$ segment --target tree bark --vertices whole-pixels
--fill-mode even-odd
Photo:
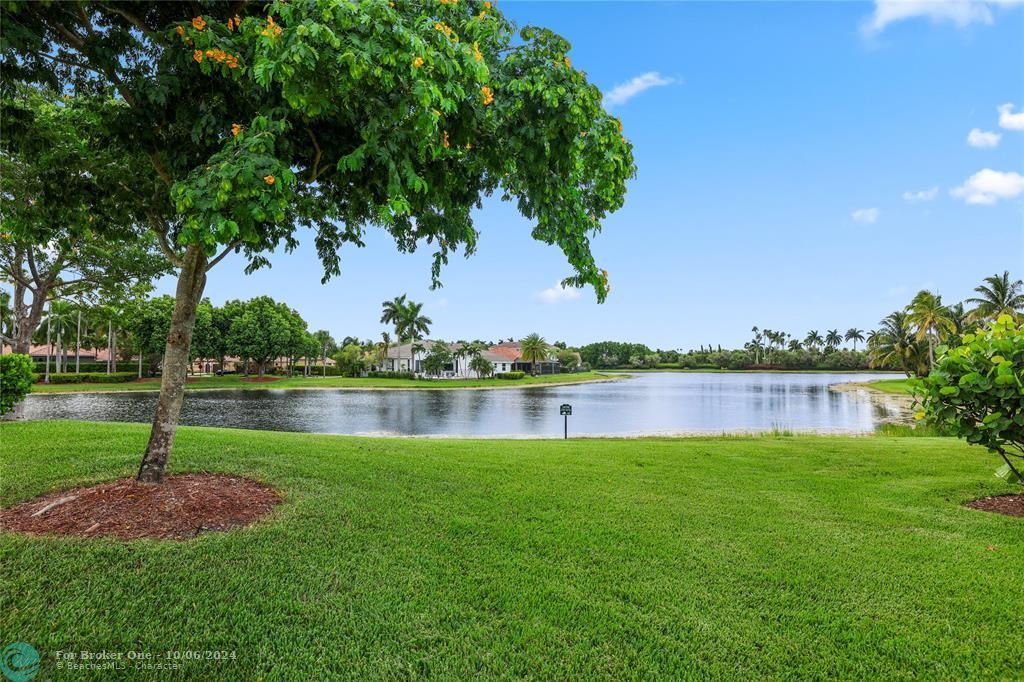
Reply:
[[[150,437],[137,477],[140,482],[159,483],[163,481],[167,463],[172,448],[184,397],[191,341],[196,319],[196,313],[206,282],[207,257],[200,247],[191,246],[185,251],[178,279],[175,304],[164,356],[160,395],[157,404]]]

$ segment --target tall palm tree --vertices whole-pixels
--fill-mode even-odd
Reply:
[[[957,346],[959,344],[959,338],[976,326],[972,322],[971,315],[965,309],[963,303],[959,302],[948,307],[949,318],[953,325],[952,337],[956,339]]]
[[[379,321],[383,324],[392,324],[394,327],[399,345],[396,370],[400,372],[401,366],[401,344],[404,338],[404,323],[407,307],[405,294],[388,301],[383,302],[382,307],[382,315]]]
[[[970,314],[973,321],[994,320],[1004,313],[1018,319],[1024,309],[1024,280],[1011,281],[1008,270],[1001,275],[993,275],[984,279],[985,283],[974,289],[980,296],[969,298],[964,302],[975,306]]]
[[[70,301],[54,300],[50,302],[48,312],[45,321],[55,335],[55,368],[57,373],[66,372],[63,339],[70,334],[74,324],[75,308]]]
[[[795,338],[791,338],[788,343],[788,350],[794,352],[802,350],[803,346],[799,340]]]
[[[816,352],[823,342],[823,339],[816,329],[809,331],[804,340],[804,344],[813,352]]]
[[[847,341],[852,341],[853,345],[853,350],[856,351],[858,341],[863,342],[865,339],[863,330],[854,327],[847,330],[843,338]]]
[[[404,308],[401,321],[403,331],[409,340],[415,343],[429,335],[432,319],[421,314],[422,310],[423,304],[410,301]],[[413,368],[415,372],[415,359],[416,353],[413,352],[412,362]]]
[[[944,339],[946,335],[954,331],[954,324],[950,317],[948,308],[942,304],[941,296],[930,291],[920,290],[907,309],[909,321],[917,327],[916,336],[918,340],[927,340],[928,346],[929,368],[934,367],[934,345]]]
[[[836,328],[828,331],[825,337],[825,343],[828,350],[831,351],[835,351],[842,342],[843,337]]]
[[[550,356],[550,349],[545,339],[536,333],[532,333],[520,341],[520,347],[521,357],[526,361],[531,363],[531,374],[537,375],[537,364],[549,358]]]

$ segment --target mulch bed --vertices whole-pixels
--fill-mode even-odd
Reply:
[[[141,484],[133,479],[122,479],[89,487],[49,493],[0,511],[0,530],[38,534],[80,537],[112,537],[124,540],[144,538],[185,540],[204,532],[225,530],[249,525],[269,513],[282,499],[272,488],[250,479],[220,474],[184,474],[168,476],[162,485]]]
[[[965,503],[965,506],[979,510],[992,512],[1017,517],[1024,517],[1024,495],[1014,494],[1007,494],[982,498]]]
[[[262,377],[253,377],[243,378],[239,381],[246,382],[268,382],[279,381],[285,377],[281,377],[266,376]]]

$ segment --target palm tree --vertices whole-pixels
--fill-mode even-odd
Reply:
[[[825,343],[827,348],[830,352],[836,350],[841,343],[842,343],[843,337],[837,329],[827,330],[825,338]]]
[[[854,327],[847,330],[844,336],[846,341],[852,341],[853,345],[853,350],[856,351],[858,341],[863,342],[865,339],[863,331]]]
[[[381,340],[378,344],[380,351],[380,356],[379,366],[383,368],[389,352],[391,344],[391,336],[387,331],[381,332]]]
[[[326,378],[326,360],[329,354],[332,354],[337,344],[331,335],[329,331],[321,329],[314,332],[312,336],[319,349],[322,366],[322,376]]]
[[[921,344],[915,338],[914,330],[908,314],[904,311],[896,311],[879,321],[879,328],[870,334],[868,343],[869,361],[872,367],[896,367],[903,370],[908,376],[914,373],[920,374],[928,372],[922,361]]]
[[[401,356],[401,351],[400,347],[404,337],[405,330],[403,326],[407,307],[405,293],[389,301],[383,302],[382,307],[383,311],[380,320],[381,324],[390,324],[394,326],[399,345],[396,370],[400,370]]]
[[[531,364],[531,374],[537,375],[537,364],[549,358],[550,356],[550,349],[545,339],[536,333],[532,333],[520,341],[521,358]]]
[[[65,371],[64,351],[63,340],[66,334],[70,334],[74,320],[75,310],[74,306],[70,301],[54,300],[49,303],[49,309],[45,321],[56,335],[55,369],[58,374]]]
[[[823,339],[817,330],[811,330],[806,336],[804,340],[805,345],[813,352],[816,352],[819,346],[823,343]]]
[[[796,338],[792,338],[788,343],[788,350],[794,352],[802,350],[803,347],[800,341]]]
[[[1003,314],[1007,314],[1017,320],[1024,308],[1024,281],[1018,279],[1011,282],[1009,272],[1005,271],[1001,276],[997,274],[984,279],[985,283],[974,289],[980,296],[969,298],[964,302],[975,306],[970,314],[973,321],[994,320]]]
[[[920,290],[907,309],[909,321],[917,326],[916,339],[921,340],[927,340],[928,347],[929,368],[934,367],[934,346],[943,339],[945,335],[954,331],[954,324],[949,315],[949,311],[942,303],[941,296],[926,290]]]
[[[480,354],[476,354],[469,360],[469,369],[475,372],[479,377],[484,378],[490,376],[493,371],[493,367],[491,363]]]
[[[423,304],[410,301],[404,308],[401,320],[402,329],[408,338],[414,342],[418,341],[429,335],[432,319],[421,314]],[[415,357],[416,353],[414,350],[412,360],[413,370],[415,372]]]

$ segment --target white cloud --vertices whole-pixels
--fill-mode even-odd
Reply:
[[[992,148],[997,146],[1001,139],[1001,134],[996,132],[983,131],[977,128],[973,128],[969,133],[967,137],[967,142],[970,146],[978,148]]]
[[[939,192],[938,186],[928,189],[915,192],[908,191],[903,193],[904,200],[911,202],[921,202],[934,200],[937,196]]]
[[[546,304],[555,304],[566,301],[578,300],[582,295],[579,289],[572,287],[564,287],[560,282],[556,282],[554,286],[543,290],[536,293],[536,298]]]
[[[1012,113],[1015,106],[1013,103],[1007,103],[997,107],[999,114],[999,123],[1000,127],[1010,130],[1024,130],[1024,111],[1016,113]]]
[[[875,0],[874,12],[862,24],[861,29],[864,34],[870,36],[879,34],[890,24],[919,17],[926,18],[935,23],[948,22],[962,28],[974,23],[991,24],[994,20],[992,6],[1009,6],[1019,4],[1023,0]]]
[[[1011,199],[1024,193],[1024,176],[1015,172],[1001,172],[986,168],[968,178],[963,185],[950,190],[950,194],[954,197],[963,199],[967,204],[979,204],[988,205],[996,203],[999,199]]]
[[[604,94],[604,101],[609,107],[623,104],[639,94],[651,88],[673,84],[675,79],[663,76],[659,73],[651,71],[634,78],[627,82],[619,84]]]
[[[880,214],[880,210],[877,208],[863,208],[852,211],[851,217],[856,223],[863,224],[873,224],[878,221]]]

